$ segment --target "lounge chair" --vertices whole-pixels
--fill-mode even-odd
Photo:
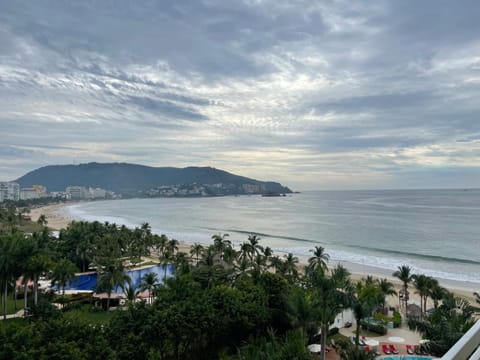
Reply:
[[[338,346],[336,344],[334,339],[331,339],[331,344],[332,348],[334,348],[337,352],[338,350]]]
[[[385,344],[383,344],[382,347],[383,352],[388,355],[392,353],[388,346]]]
[[[429,355],[429,352],[426,346],[420,345],[420,349],[421,355]]]
[[[417,345],[415,346],[414,347],[414,351],[416,355],[422,355],[420,348],[421,347]]]
[[[406,350],[408,354],[413,355],[414,353],[414,351],[412,345],[406,345]]]
[[[399,354],[398,350],[397,350],[393,344],[390,344],[389,347],[392,354]]]
[[[365,346],[366,344],[367,339],[365,338],[367,337],[363,336],[359,339],[359,343],[361,346]]]

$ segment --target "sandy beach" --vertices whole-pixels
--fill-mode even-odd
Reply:
[[[68,214],[65,208],[76,203],[73,202],[48,205],[32,209],[30,214],[32,221],[36,221],[40,215],[44,214],[48,222],[48,227],[54,230],[59,230],[67,227],[69,223],[73,220]],[[356,281],[360,280],[368,275],[378,278],[386,278],[394,284],[398,292],[402,287],[401,282],[397,279],[392,277],[388,270],[356,264],[351,264],[346,262],[342,264],[352,273],[352,279]],[[477,285],[464,282],[455,282],[442,279],[438,279],[441,285],[457,295],[467,299],[471,304],[475,304],[475,298],[473,294],[474,291],[480,291],[476,286]],[[410,299],[410,303],[420,304],[420,299],[418,295],[414,293],[414,289],[413,285],[409,285],[409,290],[411,294]],[[180,251],[189,252],[191,244],[180,241]],[[393,306],[398,304],[398,298],[393,296],[387,301]],[[300,258],[300,262],[306,264],[306,259]],[[434,306],[430,302],[427,306]],[[280,255],[282,253],[276,252]]]
[[[40,216],[43,215],[45,216],[48,223],[47,225],[50,229],[55,230],[59,230],[67,227],[67,226],[72,220],[66,212],[65,207],[75,204],[72,202],[68,203],[61,203],[44,206],[32,208],[29,215],[30,215],[33,222],[37,221]]]

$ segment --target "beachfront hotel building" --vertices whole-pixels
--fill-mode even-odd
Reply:
[[[18,183],[10,182],[0,182],[0,202],[1,202],[8,200],[17,201],[20,199],[20,186]]]
[[[45,186],[40,185],[34,185],[30,188],[21,188],[20,191],[20,200],[24,200],[37,199],[43,197],[47,195]]]
[[[76,200],[85,199],[90,199],[105,198],[107,195],[107,191],[103,189],[99,188],[90,188],[79,186],[68,186],[65,191],[71,200],[72,199]]]

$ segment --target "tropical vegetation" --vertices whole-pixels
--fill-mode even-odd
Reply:
[[[7,303],[20,297],[30,316],[21,321],[0,321],[0,359],[89,359],[93,358],[118,359],[232,359],[312,359],[306,345],[314,342],[322,344],[321,360],[325,359],[328,337],[337,315],[346,309],[352,309],[359,325],[368,318],[382,315],[388,297],[396,294],[393,285],[388,279],[376,280],[369,276],[358,282],[353,282],[347,269],[340,265],[327,267],[329,256],[322,246],[315,247],[305,267],[294,254],[275,255],[271,248],[262,245],[259,234],[252,234],[236,248],[225,234],[214,234],[210,245],[193,244],[188,252],[184,251],[177,240],[154,234],[147,223],[134,229],[101,222],[72,222],[55,237],[48,231],[48,219],[42,219],[40,231],[29,234],[19,230],[14,222],[0,229],[0,279],[3,315],[7,316]],[[405,265],[395,276],[402,280],[405,294],[411,282],[422,302],[422,317],[410,320],[409,325],[423,333],[430,340],[434,354],[442,354],[471,326],[473,311],[468,304],[457,299],[430,278],[414,273]],[[92,307],[90,298],[66,294],[65,289],[79,271],[94,271],[98,273],[97,291],[107,294],[105,310]],[[165,266],[162,276],[147,272],[136,289],[126,274],[129,268],[141,264],[145,256]],[[343,359],[368,359],[372,356],[358,347],[360,330],[357,326],[356,346],[344,344],[339,349]],[[110,311],[112,293],[123,293],[127,301],[122,311]],[[58,292],[38,291],[40,278],[48,279]],[[432,315],[426,312],[425,297],[438,302]],[[167,276],[167,266],[174,266],[174,276]],[[139,300],[140,291],[147,292],[146,300]],[[63,304],[60,309],[52,306],[54,302]]]

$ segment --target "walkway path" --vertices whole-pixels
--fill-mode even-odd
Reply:
[[[24,310],[22,309],[16,313],[12,314],[8,314],[6,317],[6,319],[19,318],[23,318],[24,316]],[[2,314],[0,317],[0,320],[4,320],[4,316]]]

